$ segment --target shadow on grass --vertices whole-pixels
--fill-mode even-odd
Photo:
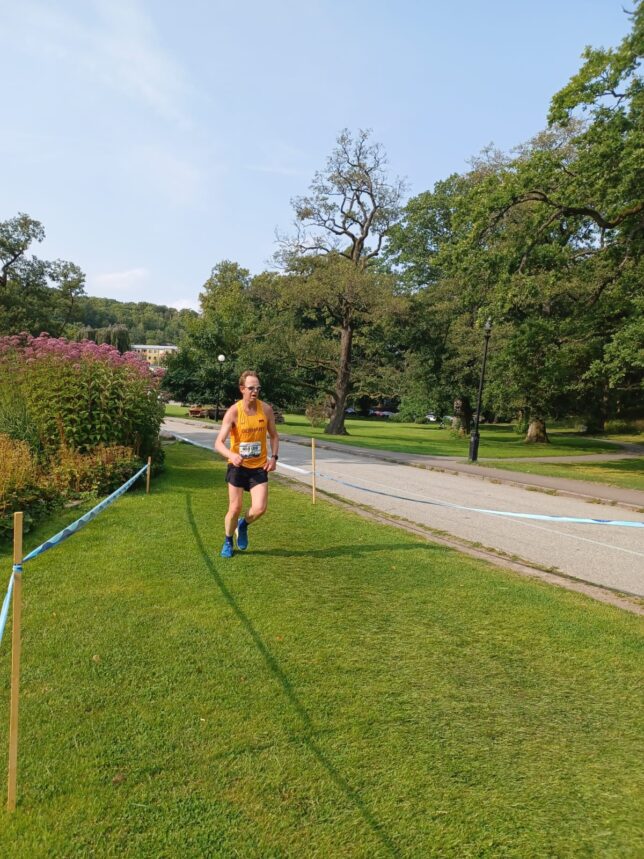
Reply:
[[[201,537],[193,514],[190,493],[186,494],[187,517],[194,536],[196,545],[224,598],[250,636],[270,671],[281,686],[291,705],[301,721],[303,729],[302,738],[304,743],[328,774],[336,786],[352,804],[381,845],[393,856],[400,856],[399,851],[378,820],[372,815],[359,795],[352,787],[316,742],[313,736],[315,729],[310,716],[296,694],[288,678],[275,657],[263,640],[226,585],[219,572],[212,556]]]

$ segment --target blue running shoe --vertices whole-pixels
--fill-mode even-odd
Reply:
[[[223,545],[220,555],[224,558],[232,558],[234,553],[232,538],[230,539],[226,539]]]
[[[248,524],[244,518],[242,518],[238,521],[238,525],[236,531],[237,545],[238,549],[243,551],[248,548]]]

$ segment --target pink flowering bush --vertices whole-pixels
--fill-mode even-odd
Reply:
[[[5,402],[11,399],[20,403],[36,430],[41,449],[48,456],[64,447],[83,452],[91,450],[100,445],[118,445],[131,447],[136,455],[146,457],[158,449],[158,434],[164,411],[158,392],[160,376],[151,372],[145,362],[135,353],[120,354],[116,348],[106,344],[98,345],[91,341],[72,342],[42,334],[38,337],[22,334],[0,338],[0,398]]]

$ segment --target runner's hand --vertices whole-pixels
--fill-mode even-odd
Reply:
[[[229,461],[233,466],[238,467],[242,465],[243,459],[241,455],[237,453],[229,457]]]
[[[269,458],[263,467],[266,472],[271,472],[276,470],[277,464],[274,458]]]

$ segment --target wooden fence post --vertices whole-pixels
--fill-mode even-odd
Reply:
[[[13,600],[12,647],[10,719],[9,740],[9,758],[7,810],[13,812],[16,806],[18,737],[19,695],[20,661],[21,651],[21,604],[22,576],[21,572],[14,572]],[[23,523],[23,512],[16,512],[14,516],[14,545],[13,561],[14,565],[22,565]]]
[[[150,494],[150,488],[151,466],[152,458],[153,457],[149,456],[147,461],[146,484],[146,494]]]

